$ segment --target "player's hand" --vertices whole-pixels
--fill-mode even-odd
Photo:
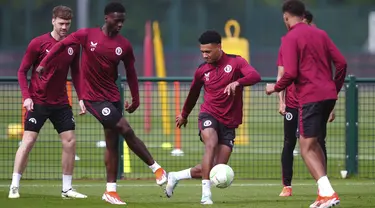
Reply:
[[[269,95],[270,95],[275,92],[275,84],[267,84],[266,87],[266,94]]]
[[[233,82],[227,85],[227,86],[224,91],[225,94],[226,92],[229,96],[231,93],[234,97],[235,94],[235,91],[237,87],[238,85],[239,87],[239,83],[240,82],[236,81],[234,82]]]
[[[286,113],[286,109],[285,111],[286,107],[285,103],[280,103],[279,106],[279,112],[283,117]]]
[[[44,67],[39,65],[36,70],[37,74],[38,72],[39,78],[41,78],[44,70]]]
[[[182,117],[181,113],[180,116],[179,114],[176,118],[176,127],[181,128],[182,126],[186,127],[186,125],[188,122],[188,120]]]
[[[23,107],[25,107],[27,111],[32,111],[34,110],[33,105],[34,107],[34,104],[31,98],[28,98],[24,100]]]
[[[331,113],[330,113],[328,121],[331,122],[333,122],[335,119],[335,112],[333,109]]]
[[[79,114],[79,115],[83,115],[86,114],[86,108],[84,103],[82,99],[81,101],[80,99],[79,104],[81,110]]]
[[[130,105],[127,100],[126,102],[125,100],[125,106],[124,106],[126,111],[129,113],[133,113],[139,106],[139,102],[132,102]]]

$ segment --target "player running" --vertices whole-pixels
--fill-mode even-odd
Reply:
[[[301,155],[311,174],[317,182],[318,186],[318,196],[315,202],[309,207],[326,208],[340,204],[340,199],[337,194],[333,189],[327,175],[325,167],[325,159],[324,154],[318,140],[321,135],[326,136],[326,129],[329,116],[334,107],[340,91],[343,85],[345,79],[347,68],[346,60],[329,37],[324,31],[308,25],[302,22],[305,10],[304,4],[298,0],[289,0],[283,3],[283,9],[284,21],[289,31],[282,40],[281,50],[283,63],[285,72],[281,79],[276,84],[268,84],[265,91],[268,95],[283,90],[294,82],[296,89],[296,93],[299,104],[299,127]],[[336,68],[334,80],[332,78],[332,61]]]
[[[61,196],[64,198],[86,198],[87,196],[79,193],[72,189],[72,178],[74,166],[76,148],[75,123],[71,107],[69,104],[66,86],[68,72],[70,67],[74,85],[77,86],[79,63],[79,56],[80,52],[79,45],[72,45],[64,50],[57,56],[53,56],[53,61],[45,65],[46,71],[45,75],[40,79],[36,73],[36,69],[42,60],[49,52],[53,46],[63,40],[68,34],[73,16],[73,12],[69,7],[63,6],[56,6],[52,12],[52,19],[53,31],[37,37],[31,41],[22,60],[18,73],[18,78],[24,103],[23,104],[27,111],[25,116],[24,127],[24,132],[21,146],[18,148],[15,159],[12,180],[9,193],[9,198],[19,198],[20,179],[26,167],[29,154],[37,139],[39,132],[48,118],[51,121],[55,128],[61,139],[63,150],[62,155],[63,183]],[[31,82],[29,87],[27,80],[27,72],[32,68]],[[77,91],[78,98],[81,94]]]
[[[125,64],[126,74],[132,97],[132,103],[125,102],[125,109],[128,113],[132,113],[139,107],[139,93],[137,75],[134,66],[135,60],[131,43],[125,38],[119,34],[125,20],[125,7],[120,3],[115,2],[107,4],[104,10],[105,20],[103,27],[81,29],[73,33],[62,41],[55,45],[50,52],[43,60],[37,70],[44,76],[43,70],[47,63],[50,63],[55,55],[59,54],[71,45],[80,44],[83,48],[80,73],[81,78],[79,86],[82,94],[80,102],[81,108],[86,109],[101,123],[104,129],[106,145],[105,158],[105,162],[107,174],[107,182],[106,191],[101,198],[111,204],[125,205],[126,203],[122,201],[117,193],[116,187],[117,173],[119,161],[119,134],[122,135],[130,149],[139,157],[144,161],[155,174],[157,184],[160,186],[167,182],[167,172],[154,160],[144,144],[135,134],[129,123],[122,115],[122,108],[120,93],[118,88],[115,82],[118,77],[118,65],[121,60]]]
[[[170,172],[168,176],[168,182],[165,190],[167,197],[171,197],[176,186],[179,180],[193,178],[202,178],[202,193],[201,204],[213,204],[211,197],[211,184],[209,178],[209,173],[212,167],[217,164],[226,164],[229,160],[235,141],[235,130],[242,122],[242,113],[243,103],[242,99],[244,86],[250,86],[259,82],[261,78],[258,72],[243,58],[239,56],[226,54],[221,48],[221,35],[215,31],[206,31],[199,37],[200,47],[205,63],[201,64],[196,71],[194,77],[188,96],[183,107],[182,113],[176,117],[176,127],[186,126],[188,117],[195,105],[199,97],[202,86],[204,87],[204,101],[200,109],[200,113],[198,118],[199,135],[205,146],[205,151],[201,164],[191,168],[177,172]]]

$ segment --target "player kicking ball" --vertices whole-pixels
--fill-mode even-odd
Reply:
[[[125,205],[126,203],[120,199],[116,189],[117,173],[119,161],[119,134],[122,135],[130,149],[148,165],[156,177],[156,183],[161,186],[167,182],[167,173],[153,158],[144,144],[135,134],[129,123],[122,115],[122,104],[119,90],[115,82],[118,77],[118,64],[122,61],[125,65],[127,81],[131,91],[132,99],[131,105],[125,101],[125,109],[128,113],[132,113],[139,107],[140,101],[137,75],[134,65],[135,60],[131,43],[119,33],[125,21],[125,7],[120,3],[115,2],[107,4],[104,10],[104,15],[105,23],[102,27],[81,29],[73,33],[65,39],[54,46],[49,53],[43,60],[37,70],[43,76],[44,66],[52,61],[53,57],[59,54],[72,45],[79,44],[83,48],[80,72],[80,78],[78,86],[82,94],[80,102],[81,109],[88,110],[102,125],[104,130],[106,145],[105,162],[107,177],[106,191],[101,198],[110,204]]]
[[[74,167],[76,146],[75,123],[71,107],[69,104],[66,86],[67,76],[70,67],[74,85],[77,86],[78,73],[79,67],[79,56],[80,52],[79,45],[72,45],[57,56],[54,56],[54,60],[46,66],[47,75],[40,79],[36,71],[37,66],[48,53],[54,45],[63,40],[68,34],[73,16],[72,10],[68,7],[64,6],[56,6],[52,12],[52,19],[53,31],[35,38],[31,41],[22,60],[18,73],[18,78],[24,103],[23,104],[27,111],[25,116],[24,127],[24,132],[21,144],[17,151],[14,163],[14,169],[9,194],[9,198],[19,198],[20,179],[26,168],[29,154],[37,139],[39,132],[48,118],[51,121],[60,137],[62,144],[62,165],[63,173],[62,177],[63,183],[61,196],[64,198],[86,198],[87,196],[77,192],[72,189],[72,178]],[[31,82],[29,87],[27,80],[27,72],[32,68]],[[80,95],[77,90],[78,98]]]
[[[325,157],[318,138],[322,135],[326,136],[328,118],[334,107],[340,91],[344,83],[347,69],[347,64],[345,59],[341,53],[329,37],[326,32],[315,27],[303,23],[305,8],[304,4],[298,0],[289,0],[284,3],[282,8],[284,21],[289,31],[284,37],[282,41],[281,50],[284,69],[284,74],[276,84],[267,84],[265,92],[269,95],[275,92],[279,92],[294,83],[296,88],[296,93],[299,105],[299,129],[300,139],[299,139],[301,154],[305,163],[311,174],[318,184],[318,196],[314,203],[309,206],[312,208],[327,208],[338,205],[341,202],[339,197],[332,187],[327,175],[325,164]],[[331,64],[334,63],[336,69],[334,79]]]
[[[205,146],[205,151],[202,159],[202,163],[194,167],[177,172],[170,172],[168,176],[168,181],[165,192],[168,197],[172,197],[175,188],[179,180],[194,178],[202,178],[202,193],[201,204],[213,204],[211,196],[211,184],[209,178],[210,171],[215,164],[227,164],[229,160],[235,141],[235,129],[242,123],[243,97],[243,90],[244,86],[250,86],[258,83],[261,79],[260,75],[253,67],[249,65],[245,59],[239,56],[226,54],[221,48],[221,37],[219,33],[215,31],[206,31],[199,38],[201,53],[206,62],[199,66],[195,73],[188,96],[183,107],[182,113],[176,117],[176,127],[186,126],[188,117],[195,105],[199,97],[201,88],[204,87],[204,101],[200,109],[200,113],[198,117],[199,126],[199,135]]]

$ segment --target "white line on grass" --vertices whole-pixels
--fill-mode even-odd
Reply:
[[[244,184],[237,184],[235,183],[230,186],[239,187],[257,187],[276,186],[280,186],[280,183],[268,183],[256,184],[258,183],[252,184],[248,183]],[[358,183],[354,182],[351,182],[347,183],[333,183],[333,185],[340,186],[340,185],[351,186],[371,186],[375,185],[375,182],[371,182],[367,183],[359,182]],[[117,184],[118,187],[158,187],[157,185],[153,184]],[[53,184],[25,184],[20,186],[24,187],[61,187],[61,185]],[[103,187],[103,184],[75,184],[77,185],[72,185],[75,187]],[[201,186],[201,184],[179,184],[179,187],[194,187]],[[316,186],[316,184],[300,183],[298,184],[293,184],[293,186]],[[7,184],[0,184],[0,187],[9,187],[9,185]]]

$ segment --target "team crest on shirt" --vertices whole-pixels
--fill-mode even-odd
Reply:
[[[115,50],[116,55],[120,56],[122,53],[122,48],[121,47],[117,47]]]
[[[232,66],[231,65],[227,65],[224,69],[224,70],[226,73],[230,73],[232,70]]]
[[[74,51],[72,47],[69,47],[68,49],[68,53],[69,55],[73,55]]]

